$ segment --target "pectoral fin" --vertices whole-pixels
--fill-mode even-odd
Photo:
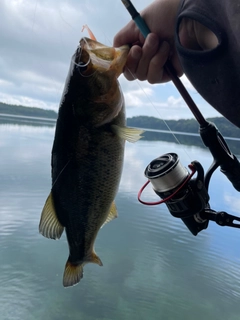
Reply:
[[[108,215],[107,218],[103,224],[101,228],[106,224],[112,220],[116,218],[117,218],[118,215],[116,206],[114,201],[113,201]]]
[[[53,239],[59,239],[61,236],[63,232],[64,228],[60,223],[58,220],[55,210],[54,203],[52,195],[52,193],[51,192],[45,203],[44,207],[42,211],[39,227],[39,232],[45,237]]]
[[[133,143],[137,141],[142,137],[141,135],[144,131],[145,130],[137,129],[138,128],[121,127],[116,125],[112,125],[111,127],[113,132],[121,138],[128,141]]]

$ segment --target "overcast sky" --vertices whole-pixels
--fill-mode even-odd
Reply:
[[[80,32],[83,25],[87,23],[99,41],[107,45],[112,45],[114,35],[130,20],[130,16],[120,0],[0,0],[0,10],[1,14],[0,25],[0,101],[6,103],[40,107],[57,111],[72,55],[78,45],[80,38],[88,34]],[[146,82],[135,81],[129,82],[121,75],[120,82],[125,97],[128,117],[136,115],[149,115],[165,119],[193,118],[192,115],[172,83],[157,85],[151,85]],[[186,78],[181,78],[205,117],[220,115],[202,99],[192,87]],[[135,0],[134,4],[140,12],[150,1],[146,0]]]

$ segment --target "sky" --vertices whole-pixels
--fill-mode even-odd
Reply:
[[[57,111],[61,97],[71,58],[76,49],[81,38],[88,35],[86,31],[81,32],[83,25],[87,24],[91,29],[99,42],[111,46],[116,33],[130,20],[130,16],[120,0],[0,0],[0,7],[1,16],[0,23],[0,102],[49,109]],[[145,81],[127,81],[122,74],[119,79],[125,97],[127,117],[142,115],[147,115],[165,119],[194,118],[191,112],[172,83],[152,85]],[[204,117],[221,116],[199,96],[185,76],[182,76],[182,80]],[[149,4],[148,0],[135,0],[134,4],[139,12]]]

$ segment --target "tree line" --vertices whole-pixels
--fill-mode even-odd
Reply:
[[[55,111],[51,110],[47,110],[39,108],[22,106],[20,105],[12,105],[0,102],[0,113],[4,114],[17,115],[24,116],[48,118],[55,119],[57,118],[57,114]]]
[[[146,116],[135,116],[127,119],[127,125],[131,127],[136,127],[148,129],[163,130],[169,131],[169,127],[171,131],[193,133],[198,134],[199,130],[199,126],[198,122],[194,119],[167,120],[163,120],[158,118]],[[57,113],[52,110],[47,110],[39,108],[22,106],[20,105],[12,105],[0,102],[0,113],[5,114],[17,115],[35,117],[40,117],[44,118],[57,119]],[[235,126],[223,117],[217,117],[213,118],[208,118],[207,121],[213,122],[217,127],[224,137],[231,137],[240,138],[240,129]],[[159,133],[155,132],[145,132],[144,139],[155,140],[159,140]],[[161,135],[167,135],[162,133]]]
[[[171,131],[193,133],[198,134],[199,130],[199,126],[198,122],[194,119],[190,119],[168,120],[163,120],[158,118],[146,116],[135,116],[127,119],[127,125],[129,126],[150,129],[161,130],[165,130],[169,131],[169,127]],[[217,117],[213,118],[207,118],[206,120],[214,123],[223,136],[227,137],[231,137],[240,138],[240,129],[233,125],[233,124],[223,117]],[[153,137],[156,132],[147,132]]]

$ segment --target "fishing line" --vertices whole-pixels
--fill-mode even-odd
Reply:
[[[71,29],[78,33],[79,31],[77,28],[73,27],[73,25],[65,19],[63,14],[62,13],[62,8],[60,7],[58,7],[58,12],[61,18],[66,25]],[[70,6],[71,6],[70,3],[70,1],[66,1],[66,3]]]
[[[142,91],[152,107],[154,108],[158,115],[160,120],[162,120],[170,134],[172,135],[177,144],[182,145],[178,138],[177,137],[173,132],[167,122],[161,117],[161,113],[160,112],[151,99],[139,82],[134,74],[128,69],[129,72],[136,81],[139,87]],[[90,56],[89,59],[87,63],[83,64],[77,63],[72,59],[72,63],[77,66],[79,67],[79,73],[84,77],[91,77],[95,72],[93,74],[89,75],[85,75],[81,73],[81,68],[86,67],[90,62]],[[111,45],[111,41],[110,40],[106,35],[104,32],[103,34],[107,42]],[[81,58],[82,49],[80,45],[79,47],[80,49],[79,56],[75,56],[80,58],[78,59],[82,59]],[[184,151],[189,159],[190,159],[190,157],[185,148],[183,148]],[[89,46],[84,36],[83,39],[88,47],[89,50]],[[66,22],[64,19],[63,20]]]
[[[68,165],[72,159],[71,157],[64,166],[60,172],[52,185],[52,189],[53,188],[60,176],[65,169]]]
[[[76,63],[72,58],[73,65],[74,64],[79,67],[81,68],[86,67],[89,65],[91,58],[90,60],[90,55],[88,60],[85,64],[80,61],[80,63]],[[79,51],[77,55],[76,54],[76,58],[77,58],[81,59],[82,49],[80,43],[77,50],[79,49]]]
[[[36,13],[38,4],[38,0],[36,0],[36,4],[35,5],[33,19],[32,30],[33,30],[35,23]]]
[[[139,87],[143,92],[147,99],[151,105],[155,110],[159,116],[159,119],[162,120],[165,125],[167,129],[173,137],[178,144],[182,146],[184,146],[183,145],[176,136],[171,129],[167,122],[161,116],[160,112],[154,104],[150,97],[141,85],[140,83],[134,74],[127,68],[129,73],[131,74],[133,78],[137,83]],[[110,40],[106,35],[104,32],[103,34],[106,39],[106,42],[108,42],[110,46],[111,45],[111,41]],[[183,149],[188,158],[191,159],[190,155],[189,155],[184,147]]]
[[[160,113],[156,106],[154,104],[150,97],[146,92],[139,82],[132,72],[128,69],[129,72],[135,80],[137,80],[137,83],[140,88],[143,92],[151,105],[155,110],[158,114],[159,115],[159,119],[163,121],[166,127],[172,135],[176,141],[179,145],[182,145],[176,136],[173,132],[170,127],[167,123],[166,120],[165,120],[162,118]]]
[[[173,132],[167,122],[162,118],[160,113],[156,106],[155,106],[153,102],[149,96],[139,82],[135,75],[128,69],[129,72],[136,81],[139,87],[142,91],[152,107],[154,108],[158,115],[160,120],[162,120],[170,134],[172,135],[177,144],[182,145],[178,138],[177,137]],[[89,61],[85,64],[84,65],[76,63],[76,62],[72,60],[72,61],[75,65],[79,67],[79,71],[82,77],[89,77],[93,75],[95,72],[92,74],[87,76],[82,74],[81,71],[81,67],[84,67],[88,65],[90,61],[90,57],[89,56]],[[103,33],[104,36],[110,47],[112,45],[110,39],[105,35],[107,34]],[[188,158],[190,159],[190,157],[185,148],[183,148],[184,151]],[[85,36],[83,39],[89,48],[88,44],[85,38]],[[80,56],[82,51],[81,46],[80,45],[79,48],[80,46]],[[81,57],[82,56],[78,57],[81,58]],[[84,29],[83,27],[83,29],[82,32]]]
[[[145,95],[147,99],[158,114],[159,115],[159,119],[162,120],[168,130],[175,140],[179,145],[183,146],[183,149],[188,158],[191,160],[191,158],[184,146],[179,140],[173,132],[167,122],[162,118],[160,113],[156,106],[154,104],[150,97],[146,92],[134,74],[127,68],[129,73],[130,73],[137,83],[138,85]]]
[[[75,31],[77,30],[65,19],[64,18],[62,14],[62,11],[60,7],[58,11],[61,18],[66,25],[68,25],[68,27],[71,27],[69,28]]]
[[[82,68],[87,67],[91,61],[90,54],[89,57],[88,61],[85,64],[81,63],[81,60],[80,63],[76,63],[72,57],[72,63],[78,67],[80,68],[78,70],[81,76],[87,78],[92,76],[97,72],[95,71],[91,74],[90,75],[86,75],[82,74],[81,69]],[[78,54],[75,56],[74,54],[75,58],[79,58],[79,60],[81,59],[82,49],[81,45],[79,44],[77,51],[78,50],[79,50]],[[86,44],[87,45],[89,50],[90,50],[90,48],[85,37],[82,38],[82,39]]]

